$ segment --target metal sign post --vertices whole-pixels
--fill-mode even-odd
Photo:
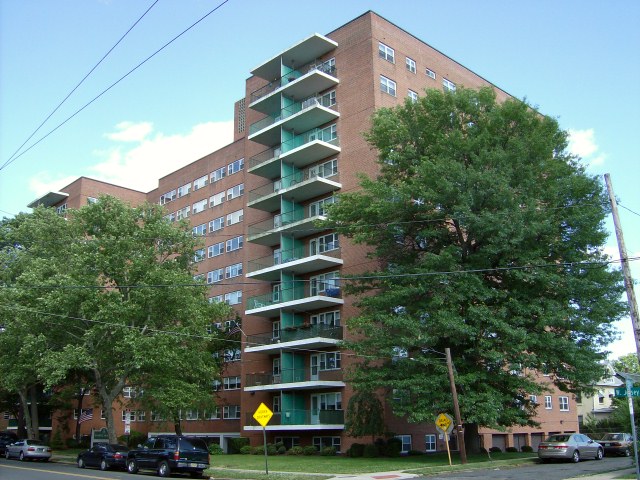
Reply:
[[[436,429],[440,432],[444,434],[446,447],[449,461],[449,465],[452,466],[451,454],[449,444],[449,435],[453,429],[453,420],[451,416],[445,413],[441,413],[435,420]]]
[[[266,435],[266,426],[273,415],[273,412],[262,402],[254,413],[253,417],[263,428],[264,453],[265,459],[265,473],[268,474],[268,457]]]
[[[634,449],[633,447],[634,455],[636,475],[636,479],[640,480],[640,467],[638,463],[637,440],[635,423],[632,391],[634,382],[631,378],[627,377],[626,382],[627,397],[630,415],[632,434]]]

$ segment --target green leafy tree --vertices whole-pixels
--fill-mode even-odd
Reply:
[[[379,176],[361,179],[362,190],[341,194],[337,203],[329,208],[329,224],[342,235],[368,248],[371,260],[365,271],[342,284],[354,296],[361,313],[347,322],[355,340],[345,343],[362,357],[350,373],[356,389],[373,391],[378,388],[403,392],[409,401],[393,403],[394,412],[414,422],[431,421],[438,412],[453,411],[443,350],[451,347],[463,420],[468,425],[496,427],[534,423],[535,407],[528,397],[549,388],[535,374],[541,372],[562,391],[575,392],[601,377],[602,368],[596,368],[615,332],[611,324],[623,314],[621,275],[607,266],[608,257],[601,252],[607,236],[603,224],[607,211],[606,194],[600,181],[586,174],[578,159],[566,153],[567,138],[554,119],[540,115],[524,102],[510,99],[499,104],[492,89],[459,89],[453,93],[429,90],[418,101],[376,111],[366,139],[379,153]]]
[[[612,362],[614,368],[616,372],[635,373],[636,374],[640,373],[640,366],[637,355],[634,353],[630,353],[619,357]]]
[[[386,430],[384,422],[384,408],[379,398],[375,393],[368,391],[357,391],[350,399],[347,408],[345,419],[345,431],[349,436],[356,437],[371,436],[373,441],[375,437],[385,434]]]
[[[106,419],[110,442],[117,443],[112,406],[126,384],[136,385],[160,370],[165,372],[163,379],[167,388],[175,381],[187,377],[214,378],[218,367],[209,352],[217,340],[216,334],[207,334],[207,326],[229,316],[229,306],[207,302],[207,286],[194,281],[192,267],[193,252],[197,242],[186,223],[173,224],[166,221],[161,206],[147,204],[134,208],[112,197],[101,197],[98,202],[68,213],[69,219],[61,224],[39,209],[16,226],[15,240],[4,258],[23,270],[15,277],[14,287],[4,293],[23,323],[43,335],[44,341],[37,366],[39,375],[50,385],[62,384],[73,370],[87,371],[97,391]],[[38,227],[49,243],[46,256],[40,240],[29,246],[23,241],[27,230]],[[189,374],[183,371],[186,358],[194,359],[195,351],[203,358],[188,364]]]

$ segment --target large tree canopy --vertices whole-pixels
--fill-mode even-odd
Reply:
[[[355,242],[369,247],[373,268],[342,283],[355,296],[362,313],[347,321],[357,340],[346,344],[362,357],[351,375],[356,388],[368,391],[379,387],[395,392],[394,411],[412,421],[431,421],[434,414],[452,409],[443,349],[451,347],[464,422],[493,427],[532,423],[535,407],[528,399],[546,388],[535,377],[540,372],[563,391],[574,392],[602,375],[597,365],[615,332],[611,324],[622,315],[620,272],[610,268],[601,249],[607,237],[602,224],[608,211],[606,195],[599,180],[587,174],[578,160],[566,152],[567,138],[554,119],[540,115],[524,102],[511,99],[499,104],[492,89],[459,89],[453,93],[430,90],[415,102],[376,111],[367,139],[379,154],[380,171],[376,179],[362,178],[360,191],[342,194],[329,212],[331,225]]]
[[[171,224],[164,219],[161,206],[147,204],[133,208],[112,197],[101,197],[98,202],[70,212],[68,220],[59,219],[51,210],[38,209],[31,215],[24,215],[3,224],[2,268],[5,282],[10,288],[2,289],[2,316],[6,331],[0,335],[13,340],[12,346],[26,359],[31,359],[38,376],[49,385],[64,383],[70,372],[80,370],[88,373],[99,395],[105,414],[111,442],[116,443],[112,405],[126,384],[159,391],[185,379],[209,393],[211,380],[219,374],[212,352],[222,347],[214,334],[207,334],[207,327],[230,316],[230,308],[224,304],[210,304],[207,299],[207,286],[194,281],[192,267],[193,252],[197,242],[187,224]],[[202,398],[189,397],[191,390],[174,391],[170,410],[187,409],[193,401],[201,404]],[[22,336],[29,342],[15,343]]]

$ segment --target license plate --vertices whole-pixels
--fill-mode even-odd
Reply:
[[[198,464],[196,463],[189,463],[189,467],[193,468],[197,468],[198,466]]]
[[[46,450],[43,448],[38,448],[37,451],[42,452]]]

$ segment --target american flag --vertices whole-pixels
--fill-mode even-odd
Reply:
[[[236,323],[232,328],[227,331],[227,336],[230,336],[239,333],[243,333],[240,326]]]
[[[82,410],[80,415],[79,418],[79,423],[83,423],[84,422],[92,419],[93,417],[93,409],[86,409]]]

